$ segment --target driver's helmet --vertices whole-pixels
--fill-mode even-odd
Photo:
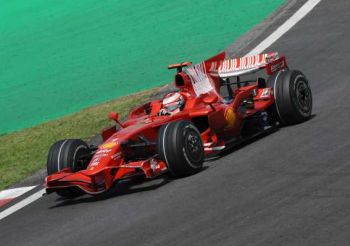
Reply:
[[[174,93],[170,93],[165,96],[162,102],[163,108],[165,110],[169,113],[173,113],[181,111],[184,108],[185,104],[185,99],[183,95],[180,94],[182,93],[176,92]]]

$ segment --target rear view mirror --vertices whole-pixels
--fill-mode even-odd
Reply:
[[[113,120],[119,125],[123,128],[124,126],[119,120],[119,114],[115,112],[110,112],[108,116],[109,119],[112,120]]]
[[[119,119],[119,114],[115,112],[110,112],[108,116],[109,119],[112,120],[113,120],[118,123]]]

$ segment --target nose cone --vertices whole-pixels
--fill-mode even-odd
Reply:
[[[99,170],[107,166],[114,165],[116,165],[116,163],[119,159],[121,155],[119,142],[117,138],[112,138],[111,140],[107,140],[104,144],[100,145],[98,149],[93,157],[90,162],[87,169],[91,171],[96,170],[94,171]]]

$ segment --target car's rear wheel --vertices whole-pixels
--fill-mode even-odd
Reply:
[[[171,175],[175,177],[182,177],[194,174],[195,173],[202,169],[204,158],[204,150],[203,145],[199,131],[194,125],[194,124],[188,121],[175,121],[162,126],[159,131],[157,145],[159,155],[162,160],[166,162],[168,168]]]
[[[83,157],[87,156],[90,151],[88,145],[83,141],[79,139],[67,139],[59,141],[52,145],[49,151],[47,161],[47,171],[48,175],[55,173],[65,168],[70,168],[74,172],[85,169],[89,161]],[[78,188],[72,187],[74,188],[67,188],[58,190],[55,192],[61,196],[72,198],[84,193]]]
[[[301,72],[297,70],[284,70],[278,72],[271,76],[269,78],[267,83],[268,87],[273,87],[274,91],[275,102],[272,106],[270,110],[271,115],[279,122],[283,125],[290,125],[300,123],[305,121],[311,118],[312,110],[312,95],[310,87],[307,79],[305,75]]]

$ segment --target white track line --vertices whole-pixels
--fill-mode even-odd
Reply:
[[[257,46],[246,55],[248,56],[253,55],[261,53],[275,42],[287,32],[294,26],[310,12],[317,4],[321,2],[321,0],[309,0],[295,13],[283,24],[279,27],[270,35]]]
[[[9,199],[13,198],[13,199],[31,190],[37,186],[27,186],[29,187],[24,187],[9,189],[1,191],[0,192],[0,200],[5,199]]]
[[[309,0],[295,13],[283,24],[278,28],[269,36],[264,40],[256,47],[246,55],[252,55],[260,53],[270,46],[289,30],[296,24],[312,10],[321,0]],[[36,193],[7,209],[0,213],[0,220],[4,218],[22,208],[38,199],[45,193],[45,188]]]
[[[37,192],[31,195],[23,200],[8,208],[0,213],[0,220],[1,220],[6,217],[17,211],[31,203],[42,197],[43,194],[45,194],[45,189],[42,189]]]

